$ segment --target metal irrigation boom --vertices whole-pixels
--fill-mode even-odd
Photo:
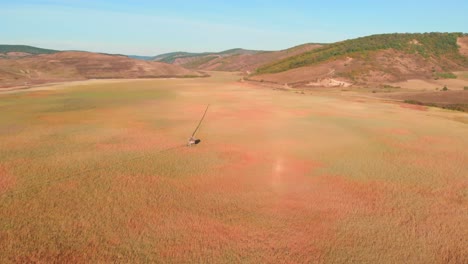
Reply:
[[[204,113],[198,124],[196,128],[192,134],[191,137],[194,137],[195,134],[198,130],[201,124],[205,117],[207,112],[210,105],[208,104]]]

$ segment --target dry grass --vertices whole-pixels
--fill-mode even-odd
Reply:
[[[159,80],[72,86],[66,89],[4,95],[0,97],[0,262],[81,263],[97,262],[230,263],[464,263],[468,261],[467,140],[468,127],[453,118],[466,118],[466,114],[433,109],[417,111],[392,104],[352,99],[301,95],[247,86],[233,82],[238,76],[219,73],[210,78],[193,80]],[[208,103],[213,104],[200,131],[201,144],[193,148],[178,147],[184,143]],[[178,146],[163,153],[158,151]]]

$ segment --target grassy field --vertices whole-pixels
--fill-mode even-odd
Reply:
[[[468,263],[468,114],[434,108],[351,97],[305,95],[256,87],[235,81],[240,77],[229,73],[215,73],[211,78],[96,82],[61,85],[47,89],[0,95],[0,262],[79,263],[113,262],[126,263],[154,262],[163,263]],[[202,142],[193,148],[183,147],[208,103],[212,104],[198,134]]]

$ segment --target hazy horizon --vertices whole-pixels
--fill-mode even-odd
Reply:
[[[197,52],[217,52],[235,48],[262,50],[280,50],[306,43],[329,43],[373,34],[419,32],[468,32],[468,24],[463,20],[468,10],[468,3],[460,3],[456,1],[424,1],[424,3],[410,3],[402,1],[394,1],[390,3],[374,3],[373,1],[313,3],[309,1],[289,1],[285,3],[271,3],[267,1],[239,1],[235,3],[222,3],[211,1],[200,1],[187,3],[183,1],[156,3],[152,1],[120,1],[28,0],[27,1],[1,2],[0,22],[3,26],[0,30],[0,43],[28,45],[59,50],[77,50],[134,55],[149,56],[178,51]]]

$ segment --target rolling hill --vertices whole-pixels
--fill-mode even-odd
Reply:
[[[233,56],[262,53],[264,51],[249,50],[237,48],[218,52],[191,53],[189,52],[175,52],[164,54],[159,55],[154,57],[153,60],[163,62],[179,65],[188,68],[206,70],[201,66],[206,63],[213,60]]]
[[[172,76],[200,76],[199,70],[214,71],[241,71],[248,74],[247,80],[281,84],[287,84],[292,87],[301,86],[331,86],[368,85],[394,83],[413,79],[424,80],[455,78],[452,72],[468,70],[468,35],[461,33],[405,33],[401,34],[383,34],[364,37],[328,44],[318,44],[310,43],[279,51],[261,51],[241,49],[232,49],[221,52],[192,53],[186,52],[173,52],[152,57],[146,56],[128,56],[69,51],[65,52],[18,45],[0,45],[0,82],[3,87],[26,83],[39,83],[57,80],[100,78],[134,78]]]
[[[279,51],[260,51],[240,49],[232,49],[216,53],[209,53],[211,52],[201,53],[176,52],[159,55],[153,58],[154,60],[179,65],[190,69],[214,71],[241,71],[250,73],[262,65],[292,56],[323,46],[323,44],[311,44],[313,43],[297,46],[292,48]]]
[[[12,59],[0,59],[0,87],[6,87],[37,84],[50,82],[93,79],[114,78],[146,78],[169,77],[198,77],[204,74],[178,66],[159,62],[135,60],[121,55],[112,55],[84,52],[72,52],[69,51],[50,54],[43,54]]]
[[[256,53],[246,54],[239,54],[228,56],[215,58],[200,64],[195,68],[202,70],[231,71],[254,72],[257,68],[269,63],[286,58],[312,50],[323,46],[323,44],[305,44],[298,46],[292,48],[278,51],[269,51]]]
[[[468,59],[464,53],[462,45],[466,42],[468,37],[462,33],[425,33],[423,34],[387,34],[375,35],[334,43],[293,56],[273,62],[258,68],[249,78],[251,80],[278,83],[287,83],[294,86],[308,84],[314,86],[330,85],[363,84],[394,82],[412,79],[420,79],[443,78],[450,75],[451,71],[468,69]]]

